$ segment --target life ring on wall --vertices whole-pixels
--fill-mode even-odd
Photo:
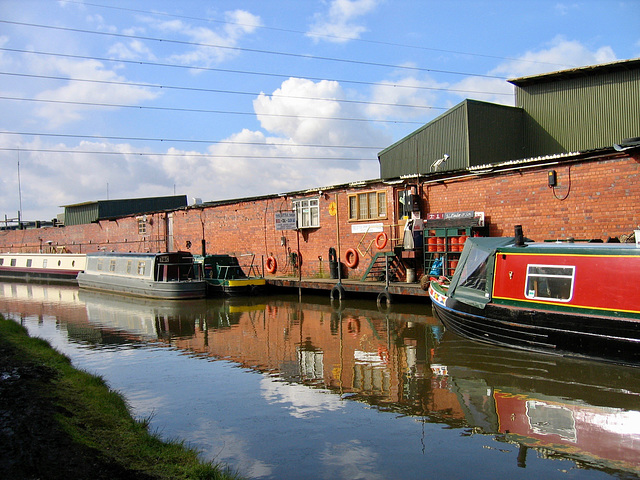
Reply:
[[[350,268],[356,268],[358,264],[359,260],[358,252],[355,249],[351,248],[346,251],[345,256],[345,264]]]
[[[388,241],[388,237],[386,233],[385,232],[381,232],[376,236],[375,243],[376,247],[380,250],[384,249],[386,246]]]
[[[270,256],[266,259],[266,263],[265,267],[267,272],[271,274],[275,273],[277,269],[277,262],[275,258],[271,256]]]

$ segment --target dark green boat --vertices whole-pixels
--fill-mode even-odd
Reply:
[[[217,295],[221,294],[231,296],[254,295],[260,294],[264,292],[266,282],[263,276],[259,274],[252,260],[251,264],[248,268],[249,275],[247,275],[240,264],[237,257],[231,255],[221,254],[214,255],[196,256],[195,261],[202,265],[203,277],[207,285],[207,293],[213,295]]]

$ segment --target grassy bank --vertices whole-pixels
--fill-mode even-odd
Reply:
[[[225,479],[238,478],[220,466],[199,461],[196,452],[178,441],[164,442],[149,432],[148,422],[133,420],[123,397],[108,388],[102,379],[74,368],[68,358],[51,348],[46,341],[29,337],[26,330],[15,322],[0,317],[0,446],[0,478],[93,479]]]

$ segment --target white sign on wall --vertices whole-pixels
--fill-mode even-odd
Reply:
[[[376,233],[383,232],[384,228],[383,223],[371,223],[367,224],[355,224],[351,225],[351,232],[357,234],[372,233]]]
[[[296,230],[297,226],[296,217],[296,213],[293,211],[283,211],[279,212],[275,212],[275,227],[276,231],[291,230]]]

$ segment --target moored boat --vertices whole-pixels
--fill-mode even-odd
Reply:
[[[156,253],[134,253],[99,252],[87,254],[87,261],[85,271],[78,274],[78,284],[81,288],[104,291],[143,297],[169,299],[203,298],[206,293],[206,284],[201,278],[201,274],[190,253],[186,252]]]
[[[59,253],[2,253],[0,256],[0,277],[30,281],[51,281],[75,283],[78,273],[84,270],[86,262],[86,254]]]
[[[202,264],[204,280],[207,282],[207,291],[213,294],[223,294],[231,296],[244,295],[254,295],[263,292],[266,284],[265,278],[260,275],[247,275],[240,265],[237,257],[231,255],[221,254],[214,255],[196,256],[196,262]],[[250,274],[256,269],[252,263],[248,270]]]
[[[440,279],[431,279],[429,291],[435,314],[447,329],[472,340],[515,348],[567,355],[583,355],[621,363],[640,364],[640,249],[633,244],[577,243],[542,243],[524,242],[514,238],[468,238],[451,282]]]

